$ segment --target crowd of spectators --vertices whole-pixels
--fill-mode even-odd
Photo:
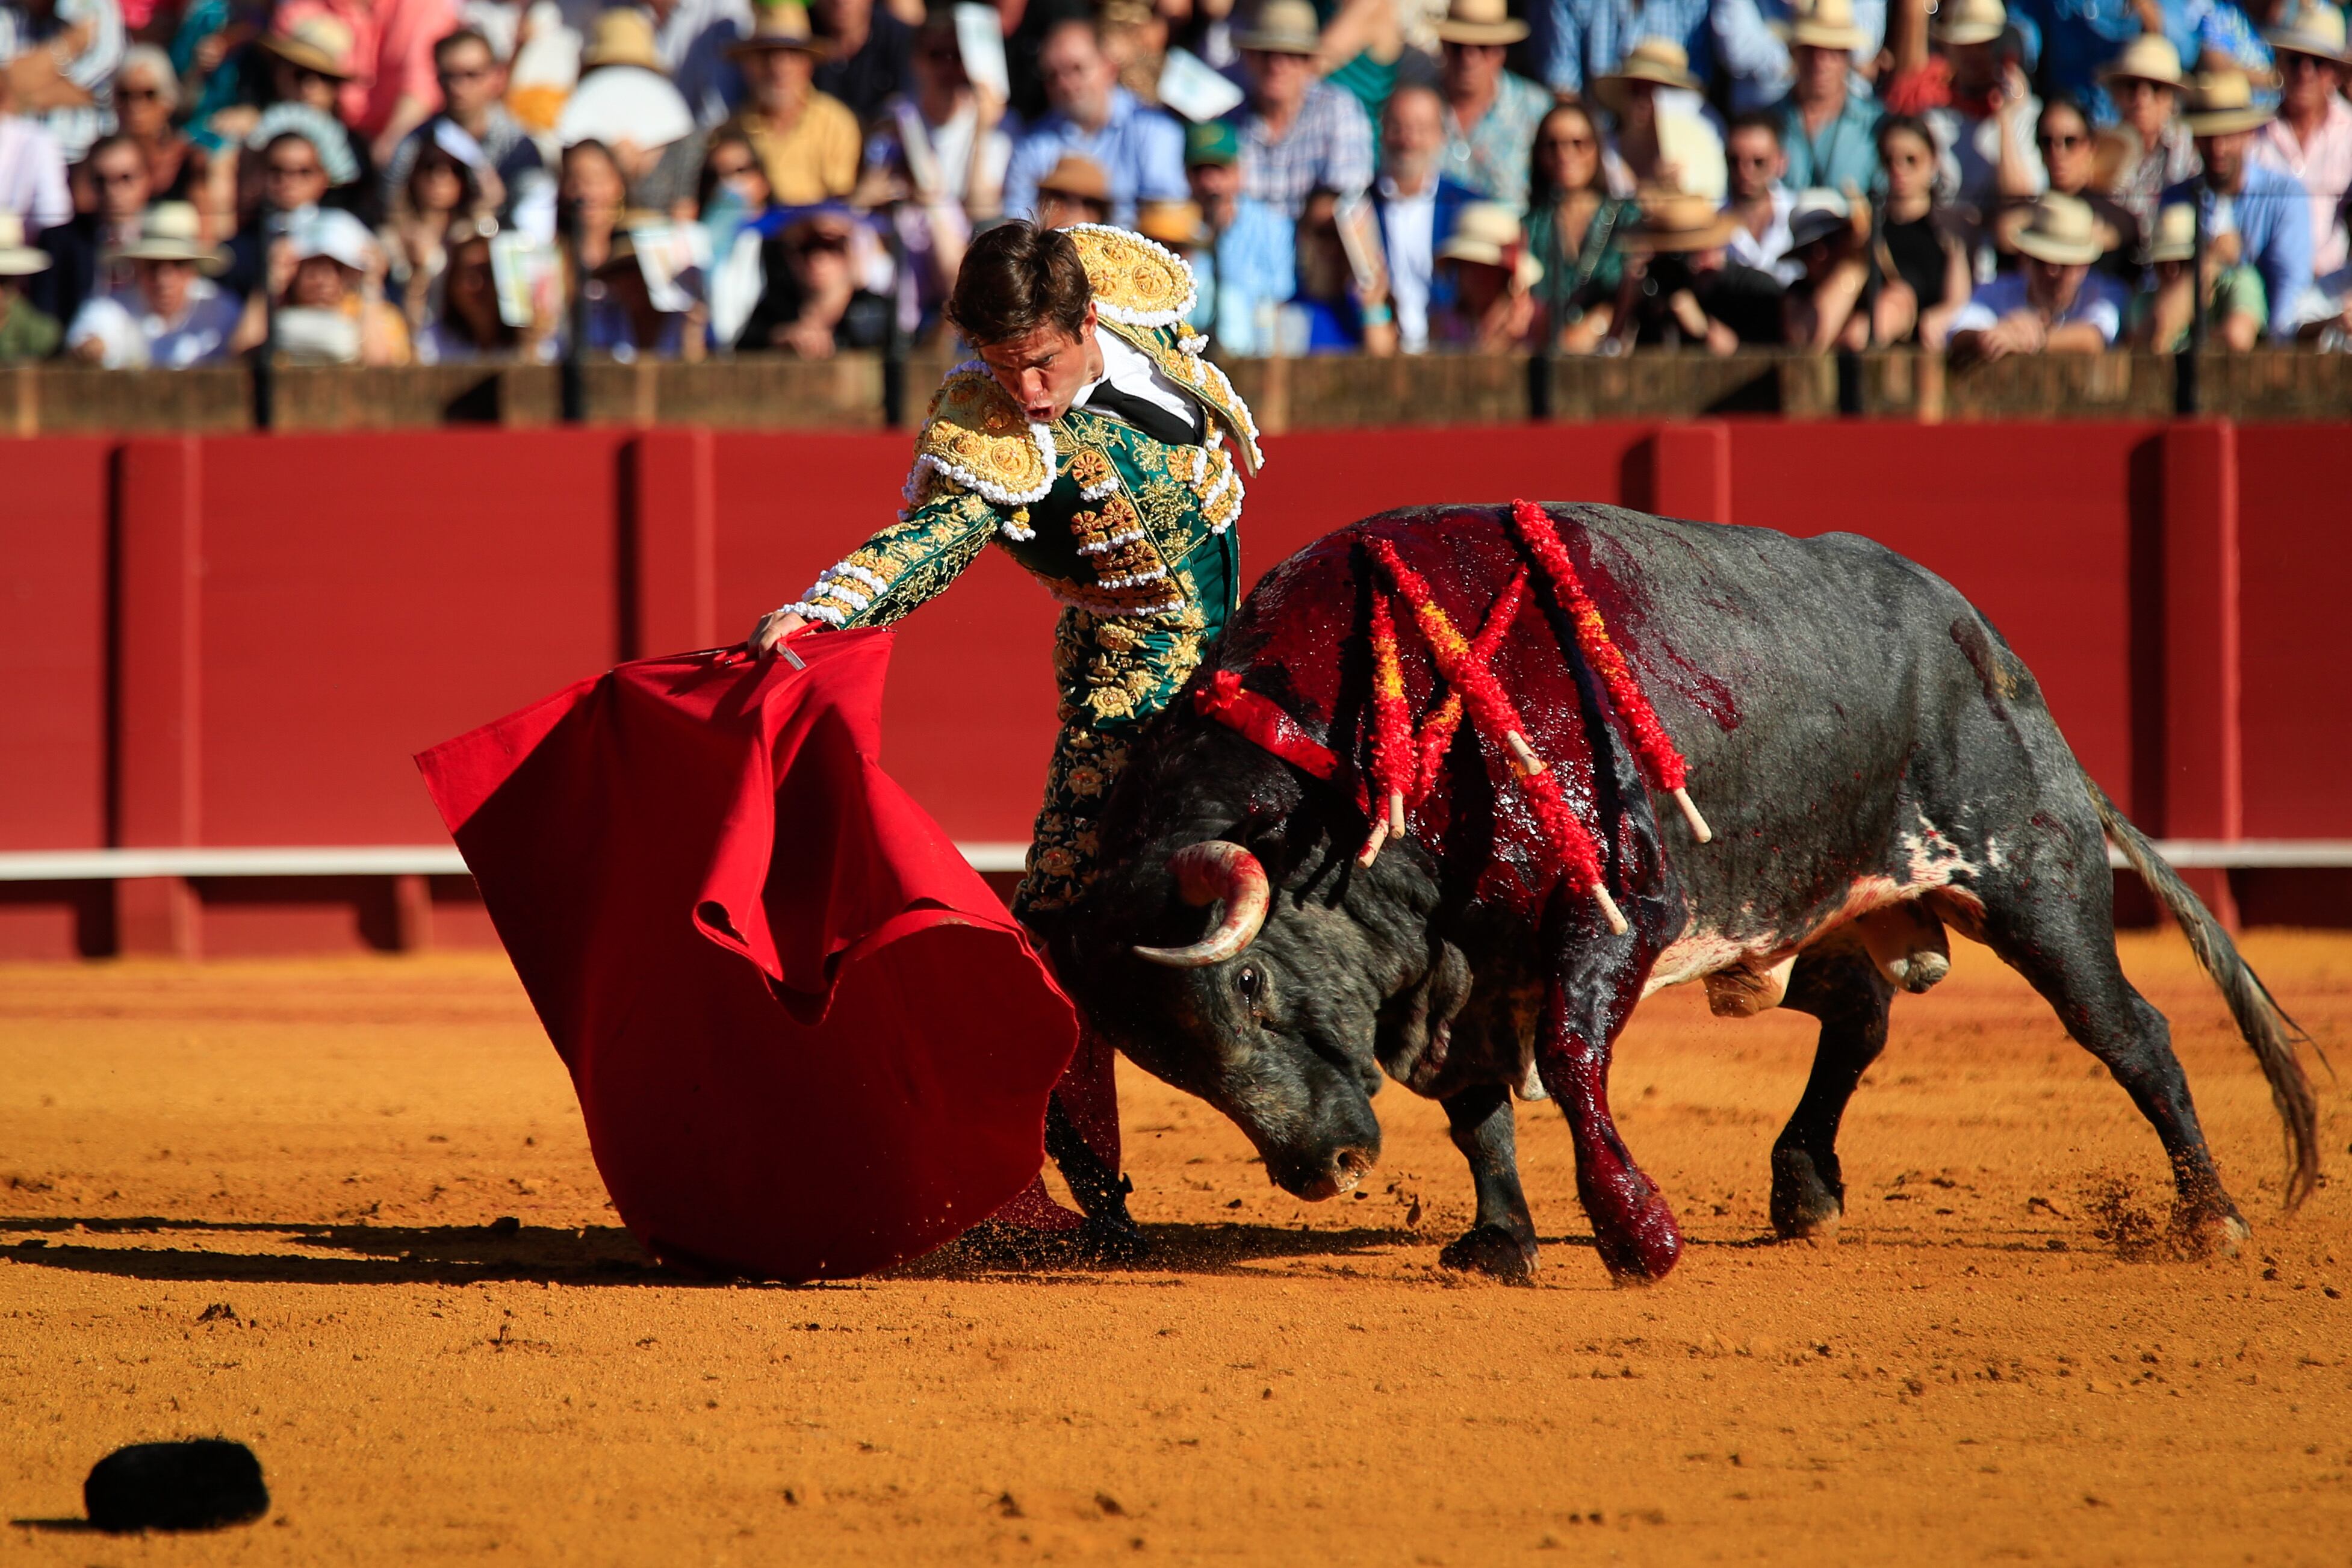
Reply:
[[[107,367],[190,367],[263,349],[292,362],[394,365],[595,351],[623,359],[770,352],[808,357],[929,339],[971,235],[1005,219],[1125,225],[1188,256],[1202,284],[1192,323],[1229,355],[1854,348],[1914,343],[1968,356],[2264,343],[2344,350],[2352,323],[2352,123],[2345,16],[2330,0],[0,0],[0,363],[61,356]]]

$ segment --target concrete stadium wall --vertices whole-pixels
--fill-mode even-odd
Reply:
[[[897,507],[907,435],[588,429],[0,441],[0,850],[446,842],[408,758],[413,752],[629,657],[732,642]],[[2352,837],[2352,697],[2325,674],[2352,666],[2352,621],[2334,602],[2334,552],[2345,511],[2334,428],[2205,423],[1935,426],[1709,422],[1302,432],[1275,438],[1245,508],[1244,570],[1252,577],[1329,528],[1388,507],[1429,501],[1579,497],[1810,534],[1846,528],[1879,539],[1946,576],[1984,608],[2035,671],[2085,765],[2151,832],[2210,839]],[[1045,656],[1054,604],[993,551],[953,591],[903,626],[887,704],[887,765],[959,840],[1025,839],[1055,724]],[[257,952],[489,940],[464,878],[0,883],[0,957],[105,952]],[[2338,886],[2245,871],[2203,882],[2254,918],[2326,919]]]

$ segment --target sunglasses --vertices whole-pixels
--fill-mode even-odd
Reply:
[[[135,169],[112,172],[99,171],[97,176],[100,183],[109,185],[129,185],[142,183],[145,178],[144,172]]]
[[[2037,145],[2043,148],[2067,150],[2089,144],[2090,139],[2087,134],[2066,133],[2038,135],[2036,139]]]
[[[274,178],[294,179],[314,177],[323,172],[318,164],[292,165],[272,162],[266,165],[265,171],[268,177]]]
[[[152,88],[132,88],[118,86],[114,95],[118,101],[128,102],[151,101],[160,99],[163,95],[159,89]]]
[[[1589,136],[1548,136],[1543,139],[1543,144],[1548,147],[1564,147],[1572,152],[1580,152],[1592,145],[1592,138]]]
[[[491,75],[491,68],[485,67],[464,68],[441,68],[436,71],[436,76],[442,82],[465,82],[484,79]]]

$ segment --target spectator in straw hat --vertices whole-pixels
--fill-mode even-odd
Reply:
[[[1439,276],[1430,319],[1430,339],[1433,346],[1486,353],[1523,351],[1539,341],[1544,326],[1536,291],[1545,270],[1528,248],[1518,215],[1500,203],[1474,202],[1462,207],[1453,232],[1438,249]]]
[[[114,257],[132,266],[134,280],[129,288],[91,298],[76,312],[66,335],[67,349],[77,358],[107,368],[178,368],[220,361],[229,356],[242,309],[237,300],[216,288],[205,274],[218,271],[222,261],[218,248],[202,240],[200,217],[194,206],[184,203],[157,204],[145,213],[139,235],[114,252]]]
[[[2228,257],[2250,265],[2260,274],[2266,294],[2271,335],[2282,340],[2291,336],[2301,319],[2305,296],[2314,281],[2311,202],[2293,177],[2252,157],[2255,134],[2270,122],[2271,114],[2255,104],[2250,80],[2235,68],[2201,73],[2192,82],[2186,118],[2203,166],[2203,177],[2168,189],[2165,201],[2194,202],[2200,207],[2204,233]]]
[[[25,298],[22,280],[49,269],[52,260],[44,251],[26,246],[24,220],[16,213],[0,213],[0,366],[45,359],[57,352],[64,336],[58,321]]]
[[[1244,194],[1276,207],[1295,223],[1310,191],[1326,188],[1345,200],[1364,193],[1374,173],[1373,140],[1370,121],[1354,95],[1317,78],[1314,59],[1320,46],[1314,6],[1307,0],[1262,0],[1248,25],[1236,37],[1251,86],[1248,102],[1238,113]]]
[[[1507,49],[1528,37],[1528,25],[1508,16],[1504,0],[1452,0],[1434,30],[1441,44],[1444,144],[1440,170],[1444,177],[1475,193],[1523,210],[1527,200],[1528,152],[1537,125],[1551,103],[1549,92],[1505,68]]]
[[[350,74],[336,94],[339,117],[354,132],[375,167],[387,162],[402,139],[440,107],[441,96],[432,56],[433,44],[457,27],[454,0],[279,0],[278,24],[291,30],[316,17],[339,21],[351,38],[346,68]]]
[[[1666,38],[1644,38],[1611,72],[1595,79],[1592,96],[1613,113],[1616,124],[1605,154],[1613,191],[1623,196],[1641,189],[1667,188],[1707,196],[1721,204],[1728,191],[1723,141],[1699,107],[1700,81],[1689,71],[1684,48]]]
[[[2164,206],[2153,234],[2138,253],[2148,272],[2147,280],[2128,304],[2126,319],[2127,337],[2134,346],[2158,352],[2176,352],[2188,345],[2199,292],[2203,295],[2210,343],[2242,352],[2252,347],[2268,323],[2265,293],[2260,275],[2243,264],[2229,265],[2217,248],[2209,247],[2201,267],[2201,285],[2192,281],[2200,274],[2195,257],[2195,212],[2187,203]]]
[[[1108,221],[1111,206],[1109,180],[1102,166],[1079,153],[1066,153],[1036,183],[1035,221],[1042,228],[1062,228],[1082,224],[1101,224]]]
[[[862,144],[856,118],[844,104],[814,88],[814,69],[825,52],[799,5],[788,4],[763,7],[751,34],[729,50],[744,76],[748,97],[744,108],[726,123],[749,139],[765,168],[775,200],[785,206],[807,205],[848,195],[856,183]]]
[[[1775,345],[1783,338],[1781,284],[1769,274],[1729,260],[1727,246],[1735,220],[1703,196],[1670,192],[1651,193],[1643,202],[1641,218],[1620,234],[1626,258],[1609,337],[1618,347],[1687,343],[1717,354],[1728,354],[1743,344]]]
[[[2146,234],[2154,223],[2163,190],[2189,178],[2198,170],[2193,140],[2176,112],[2183,79],[2178,49],[2162,36],[2145,35],[2131,41],[2102,74],[2108,96],[2119,113],[2118,133],[2128,133],[2128,151],[2112,185],[2113,193],[2134,215]]]
[[[1814,0],[1810,9],[1798,15],[1789,32],[1794,81],[1789,95],[1777,108],[1789,169],[1785,179],[1790,189],[1830,188],[1866,184],[1875,172],[1876,153],[1873,136],[1879,113],[1874,104],[1850,89],[1849,56],[1867,39],[1853,19],[1851,0]]]
[[[2042,109],[2024,70],[2024,41],[2000,0],[1948,0],[1929,32],[1950,68],[1948,91],[1921,111],[1944,149],[1942,176],[1955,208],[1973,225],[1988,225],[2002,204],[2028,201],[2046,187],[2047,176],[2035,145],[2035,128]]]
[[[2101,68],[2134,38],[2144,35],[2168,37],[2183,58],[2194,58],[2201,48],[2228,53],[2227,37],[2215,26],[2220,13],[2233,13],[2242,25],[2249,10],[2267,8],[2273,0],[2011,0],[2015,16],[2028,27],[2034,50],[2036,78],[2047,93],[2070,96],[2084,103],[2096,124],[2111,122],[2116,112],[2103,89]]]
[[[2126,297],[2120,284],[2092,269],[2102,252],[2092,209],[2074,197],[2047,193],[2035,203],[2030,221],[2015,235],[2014,247],[2025,258],[2021,267],[1979,286],[1954,321],[1949,345],[1954,355],[1989,360],[2025,353],[2103,351],[2119,336]]]
[[[1016,140],[1004,181],[1005,213],[1026,217],[1035,207],[1040,183],[1066,156],[1074,154],[1091,162],[1107,177],[1112,222],[1130,223],[1139,200],[1178,200],[1187,194],[1182,167],[1184,132],[1174,118],[1143,104],[1116,80],[1116,68],[1104,52],[1094,23],[1073,19],[1054,26],[1045,36],[1037,61],[1049,109]]]
[[[2347,57],[2347,31],[2344,15],[2325,0],[2308,0],[2267,35],[2284,87],[2277,117],[2255,134],[2254,159],[2294,178],[2309,198],[2315,272],[2326,275],[2347,265],[2347,246],[2339,214],[2352,188],[2352,108],[2342,96]]]
[[[2035,148],[2046,172],[2048,191],[2074,197],[2091,207],[2103,251],[2099,265],[2124,280],[2137,277],[2141,228],[2129,209],[2095,186],[2096,141],[2087,113],[2079,102],[2063,95],[2053,95],[2045,101],[2035,129]],[[2013,253],[2013,236],[2030,216],[2025,205],[2012,204],[1994,225],[1997,248]]]
[[[1789,0],[1714,0],[1708,12],[1715,64],[1727,84],[1729,110],[1737,116],[1777,104],[1793,87],[1794,76],[1789,33],[1805,6]],[[1867,78],[1875,70],[1888,20],[1886,0],[1853,0],[1851,19],[1861,38],[1849,56],[1854,71]]]

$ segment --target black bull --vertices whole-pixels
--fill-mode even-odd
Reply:
[[[1549,1092],[1572,1127],[1580,1194],[1606,1266],[1622,1279],[1662,1276],[1681,1248],[1670,1208],[1619,1139],[1606,1097],[1611,1047],[1639,998],[1658,986],[1704,977],[1718,1012],[1794,1008],[1822,1024],[1811,1080],[1772,1152],[1771,1219],[1783,1236],[1821,1235],[1838,1225],[1844,1194],[1834,1141],[1846,1102],[1885,1042],[1893,995],[1930,986],[1947,970],[1946,926],[1988,945],[2032,985],[2126,1091],[2160,1137],[2177,1181],[2176,1235],[2189,1248],[2234,1247],[2247,1228],[2215,1170],[2163,1017],[2126,981],[2115,953],[2107,835],[2178,918],[2262,1064],[2293,1145],[2292,1205],[2315,1179],[2315,1104],[2294,1051],[2297,1035],[2208,911],[2084,774],[2025,667],[1982,616],[1942,580],[1869,540],[1674,522],[1606,507],[1547,507],[1689,770],[1715,841],[1702,847],[1665,798],[1652,792],[1543,576],[1495,666],[1593,834],[1631,930],[1613,936],[1592,903],[1538,874],[1507,759],[1465,723],[1410,838],[1358,864],[1368,827],[1356,781],[1368,749],[1369,596],[1388,587],[1362,541],[1391,538],[1467,633],[1524,561],[1502,507],[1392,511],[1328,537],[1267,574],[1193,681],[1237,672],[1343,758],[1333,782],[1311,777],[1181,699],[1149,727],[1105,810],[1100,877],[1051,938],[1056,968],[1090,1026],[1157,1076],[1218,1106],[1247,1133],[1276,1183],[1309,1199],[1348,1191],[1377,1158],[1381,1136],[1370,1100],[1385,1075],[1443,1103],[1476,1186],[1475,1227],[1444,1251],[1446,1264],[1523,1278],[1536,1264],[1536,1233],[1515,1166],[1512,1093]],[[1436,681],[1425,650],[1410,629],[1401,640],[1417,717]],[[1154,944],[1194,945],[1175,967],[1138,955]],[[1261,867],[1272,899],[1251,897]]]

